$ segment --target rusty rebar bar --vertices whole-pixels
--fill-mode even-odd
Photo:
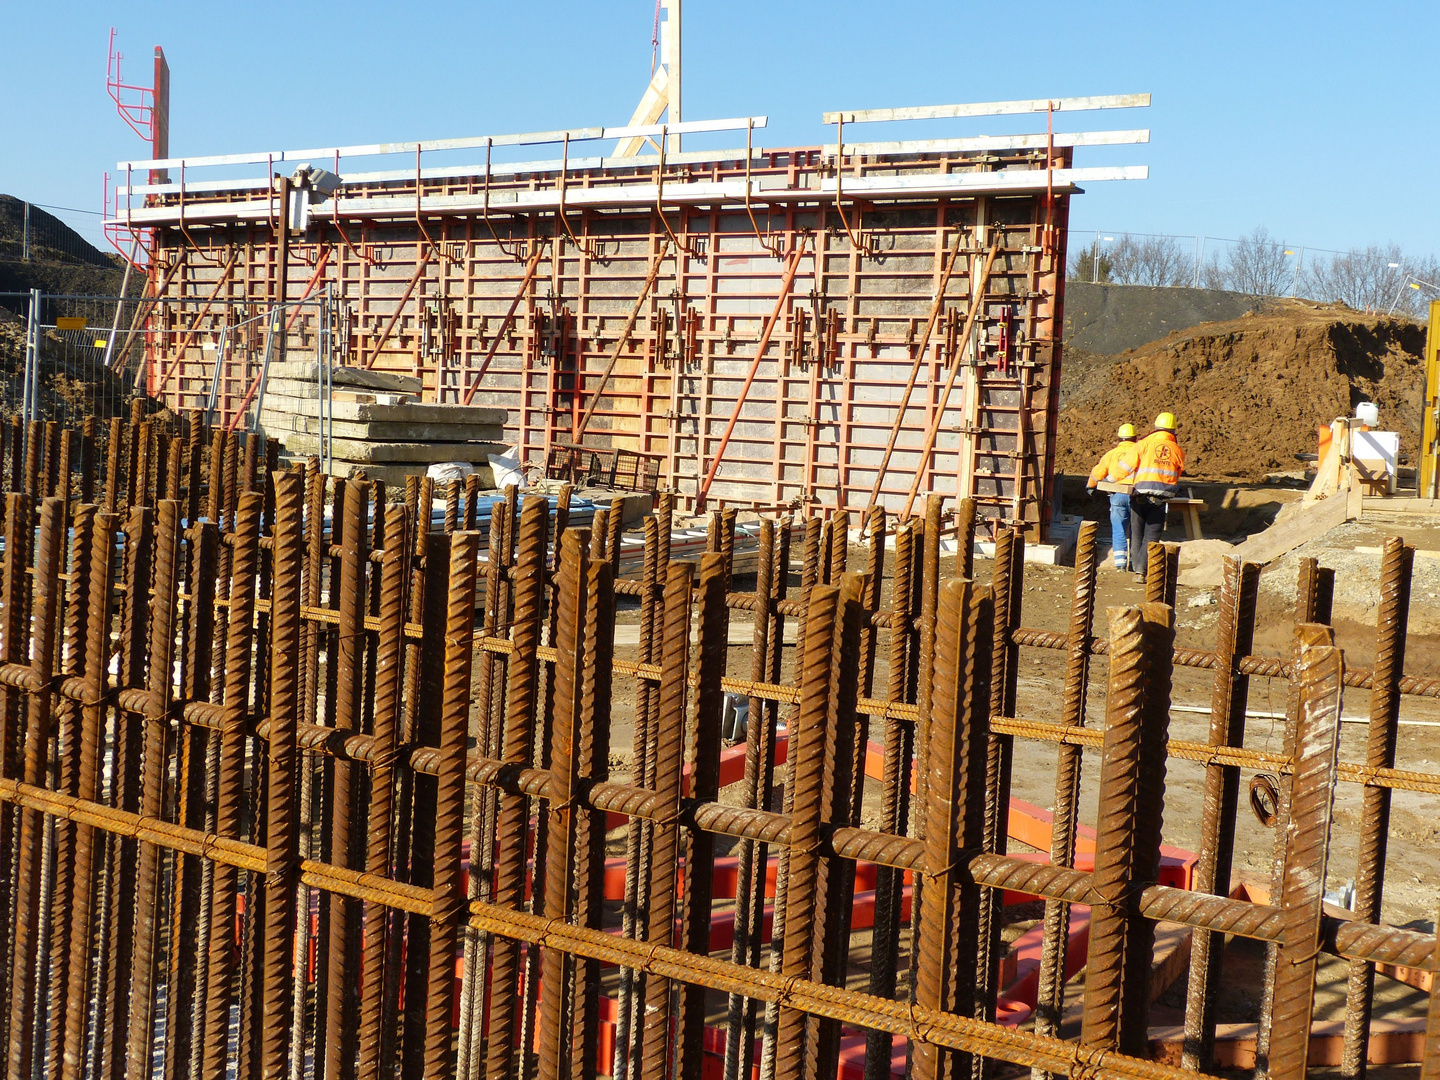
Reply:
[[[1279,898],[1284,917],[1284,937],[1279,946],[1272,993],[1271,1032],[1264,1065],[1271,1080],[1294,1080],[1305,1077],[1312,1021],[1334,791],[1334,773],[1338,755],[1343,686],[1343,660],[1329,628],[1313,624],[1301,627],[1299,657],[1299,711],[1294,740],[1296,768],[1290,791],[1290,829],[1286,839],[1285,866]]]
[[[689,564],[673,563],[666,569],[661,663],[662,673],[657,705],[658,722],[654,751],[654,784],[663,816],[654,824],[649,864],[646,942],[652,946],[671,946],[675,929],[675,885],[679,855],[678,816],[681,789],[690,651],[689,637],[693,569]],[[630,1061],[631,1076],[638,1070],[641,1080],[665,1080],[670,1076],[671,996],[671,980],[652,976],[645,980],[643,991],[644,1010],[639,1061]]]
[[[1248,677],[1240,673],[1238,662],[1253,646],[1255,613],[1260,567],[1227,557],[1223,566],[1216,640],[1216,670],[1213,684],[1209,744],[1218,747],[1237,748],[1243,745],[1248,694]],[[1205,767],[1199,856],[1194,878],[1195,890],[1224,896],[1229,894],[1240,777],[1240,767],[1218,763]],[[1223,970],[1223,937],[1206,930],[1196,930],[1192,938],[1182,1063],[1195,1071],[1208,1071],[1212,1064],[1215,1033],[1215,1012]]]
[[[514,655],[509,660],[509,684],[504,736],[504,759],[508,764],[529,766],[534,752],[534,726],[538,703],[538,649],[541,638],[545,583],[545,553],[548,504],[543,498],[526,498],[519,523],[513,626]],[[513,1076],[516,1037],[518,1032],[517,997],[521,949],[515,940],[496,938],[492,948],[486,1075],[496,1080]],[[528,822],[528,799],[505,793],[499,800],[496,841],[494,904],[519,911],[523,905]]]
[[[1094,626],[1095,590],[1098,561],[1097,540],[1098,524],[1084,521],[1077,538],[1060,721],[1064,727],[1079,728],[1085,725],[1090,662],[1090,643]],[[1069,904],[1051,900],[1046,902],[1034,1028],[1038,1034],[1057,1035],[1064,1006],[1065,978],[1070,916]],[[1081,747],[1064,744],[1058,747],[1049,862],[1054,866],[1071,867],[1074,862],[1082,761]],[[1034,1080],[1044,1080],[1041,1073]]]
[[[1382,554],[1379,585],[1380,593],[1365,763],[1370,768],[1394,767],[1400,707],[1399,683],[1403,675],[1414,550],[1396,536],[1385,543]],[[1380,923],[1390,819],[1390,789],[1369,784],[1363,789],[1357,873],[1352,907],[1357,919],[1373,923]],[[1341,1074],[1349,1080],[1363,1080],[1366,1069],[1375,972],[1373,965],[1356,961],[1349,967]]]
[[[1140,888],[1153,881],[1158,870],[1164,775],[1164,743],[1170,704],[1170,651],[1173,645],[1173,608],[1149,602],[1143,606],[1110,608],[1111,658],[1105,736],[1100,773],[1100,791],[1090,935],[1081,1040],[1093,1048],[1134,1054],[1147,1048],[1146,1016],[1153,923],[1140,913]]]
[[[434,895],[431,902],[424,1066],[424,1080],[445,1080],[452,1075],[452,1017],[454,1005],[454,965],[458,939],[458,924],[464,909],[460,884],[460,861],[464,830],[465,757],[468,739],[479,535],[473,532],[454,532],[440,550],[448,556],[446,569],[449,583],[443,645],[444,676],[440,688],[439,772],[435,802],[434,866],[431,883]]]
[[[263,1076],[278,1078],[288,1064],[291,1014],[295,1006],[291,973],[294,960],[295,878],[297,869],[298,823],[295,804],[297,771],[296,729],[300,718],[302,565],[305,551],[302,527],[303,475],[293,471],[277,471],[272,475],[276,507],[270,635],[271,639],[269,710],[271,725],[268,752],[265,834],[266,851],[263,950],[263,1000],[260,1065]]]

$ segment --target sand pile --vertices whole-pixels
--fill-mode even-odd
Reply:
[[[1188,473],[1196,478],[1260,480],[1268,473],[1294,471],[1303,467],[1294,455],[1316,452],[1316,426],[1352,412],[1356,403],[1367,400],[1379,403],[1382,429],[1400,431],[1402,457],[1416,453],[1422,403],[1424,327],[1412,320],[1364,315],[1339,305],[1316,305],[1301,301],[1278,301],[1268,310],[1224,322],[1201,324],[1110,358],[1072,352],[1065,359],[1056,467],[1066,473],[1085,473],[1113,442],[1116,427],[1129,420],[1145,431],[1158,412],[1170,409],[1179,417]]]

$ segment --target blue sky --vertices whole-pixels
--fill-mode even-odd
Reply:
[[[1440,82],[1435,76],[1440,7],[1436,2],[1180,3],[1026,2],[689,0],[685,12],[685,111],[688,119],[767,114],[761,145],[814,144],[834,136],[819,120],[823,110],[1146,91],[1155,95],[1149,110],[1069,115],[1065,128],[1150,127],[1150,145],[1081,151],[1079,164],[1148,164],[1149,181],[1093,184],[1074,204],[1071,228],[1234,237],[1260,224],[1292,244],[1336,249],[1391,241],[1418,255],[1439,254]],[[649,75],[653,0],[507,3],[247,2],[0,2],[5,61],[0,67],[0,191],[41,203],[98,211],[103,171],[146,150],[116,115],[103,85],[108,31],[115,24],[129,77],[146,76],[153,45],[163,45],[172,69],[171,153],[204,154],[371,141],[489,134],[625,122]],[[1004,132],[1016,125],[970,120],[866,130],[880,138]],[[93,240],[99,237],[98,216],[60,213]]]

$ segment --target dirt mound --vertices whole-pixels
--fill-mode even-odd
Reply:
[[[35,287],[47,293],[109,295],[117,293],[122,279],[121,262],[116,256],[97,249],[57,217],[32,204],[28,208],[28,244],[26,240],[27,216],[25,204],[12,196],[0,194],[0,292],[26,292]],[[0,298],[0,304],[15,312],[24,312],[24,298]]]
[[[1315,305],[1300,301],[1278,301],[1269,310],[1218,323],[1205,323],[1109,358],[1081,352],[1067,355],[1064,369],[1056,468],[1067,473],[1086,473],[1113,442],[1116,428],[1128,420],[1145,431],[1159,411],[1174,411],[1180,420],[1180,440],[1187,454],[1187,474],[1197,478],[1262,479],[1268,473],[1301,469],[1296,453],[1315,453],[1317,426],[1351,413],[1358,401],[1378,402],[1382,429],[1400,431],[1402,456],[1415,454],[1422,407],[1424,327],[1412,320],[1364,315],[1339,305]]]

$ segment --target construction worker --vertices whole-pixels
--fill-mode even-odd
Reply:
[[[1171,412],[1162,412],[1155,419],[1153,432],[1138,444],[1138,460],[1131,497],[1131,568],[1143,583],[1146,577],[1149,545],[1159,539],[1164,527],[1167,500],[1179,495],[1179,482],[1184,466],[1184,454],[1176,438],[1176,418]]]
[[[1117,433],[1120,442],[1102,457],[1089,476],[1087,491],[1092,495],[1096,494],[1098,483],[1132,485],[1138,461],[1138,448],[1136,442],[1136,430],[1132,424],[1126,423],[1120,426]],[[1112,537],[1112,558],[1115,569],[1124,570],[1127,565],[1127,546],[1130,524],[1130,494],[1128,490],[1108,492]]]

